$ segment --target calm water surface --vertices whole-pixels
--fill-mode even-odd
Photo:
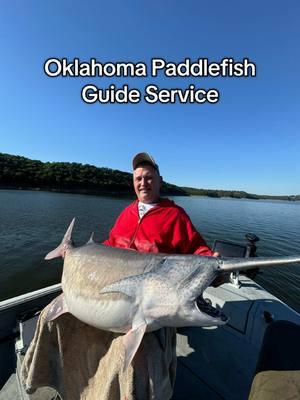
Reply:
[[[44,256],[59,244],[72,218],[76,215],[76,222],[73,236],[76,244],[81,245],[89,239],[91,232],[95,231],[95,239],[100,242],[107,238],[110,229],[122,209],[130,203],[131,199],[120,199],[105,197],[41,192],[0,190],[0,300],[4,299],[59,282],[62,269],[62,260],[47,262],[43,260]],[[255,233],[261,239],[258,245],[258,256],[300,255],[300,202],[268,201],[224,199],[217,199],[201,197],[177,197],[173,199],[187,211],[196,227],[211,245],[215,239],[226,239],[243,242],[246,232]],[[265,270],[256,280],[269,291],[300,312],[300,265],[292,265]]]

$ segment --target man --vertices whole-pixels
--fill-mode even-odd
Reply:
[[[186,254],[197,254],[205,256],[218,256],[218,253],[213,253],[204,240],[194,227],[190,219],[183,209],[170,200],[166,199],[161,199],[160,194],[162,179],[159,172],[159,168],[154,159],[148,153],[138,153],[133,160],[133,184],[137,200],[126,208],[120,215],[110,233],[109,238],[104,244],[116,247],[130,248],[143,252],[156,252]]]
[[[158,166],[152,156],[147,153],[138,153],[133,159],[133,184],[137,199],[121,213],[110,233],[109,238],[104,244],[116,247],[129,248],[142,252],[153,252],[183,254],[198,254],[204,256],[218,256],[220,253],[213,253],[199,233],[194,227],[190,219],[184,210],[169,199],[163,199],[159,196],[162,182]],[[159,369],[165,373],[160,375],[161,382],[156,383],[156,388],[151,394],[150,398],[165,399],[170,398],[175,384],[176,366],[176,330],[172,328],[164,328],[155,332],[147,333],[142,341],[145,342],[156,337],[158,341],[155,353],[151,352],[144,354],[144,361],[150,363],[160,360]],[[154,379],[149,373],[149,381]],[[148,397],[145,390],[144,399]],[[139,357],[139,352],[135,357]]]

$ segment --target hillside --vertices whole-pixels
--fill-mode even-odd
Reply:
[[[2,188],[31,189],[35,189],[64,192],[95,194],[104,194],[133,195],[132,180],[132,174],[116,170],[86,164],[63,162],[48,162],[44,163],[38,160],[33,160],[23,157],[0,153],[0,184]],[[184,190],[174,185],[163,182],[162,194],[167,195],[188,195]]]
[[[63,192],[91,194],[102,194],[134,196],[132,185],[132,174],[113,169],[85,164],[65,162],[44,162],[37,160],[32,160],[24,157],[0,153],[0,187],[4,188],[45,190]],[[282,196],[273,196],[252,194],[242,191],[230,190],[221,190],[201,189],[186,187],[180,187],[163,181],[162,192],[163,195],[179,195],[183,196],[196,195],[213,197],[217,198],[222,197],[257,199],[300,200],[300,195]]]

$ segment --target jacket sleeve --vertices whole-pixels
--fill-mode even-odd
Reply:
[[[190,219],[188,215],[187,215],[183,210],[178,219],[178,223],[176,228],[176,233],[180,239],[179,247],[181,253],[186,254],[197,254],[203,256],[212,256],[213,252],[207,244],[205,240],[195,228]]]

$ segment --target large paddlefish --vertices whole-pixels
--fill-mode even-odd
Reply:
[[[68,311],[80,320],[99,329],[125,333],[123,341],[125,346],[125,368],[129,365],[137,350],[145,332],[153,331],[163,327],[202,326],[215,326],[225,324],[228,319],[224,314],[203,300],[202,293],[219,275],[251,268],[264,267],[300,262],[300,256],[290,257],[262,258],[219,258],[194,255],[175,255],[156,253],[141,253],[133,250],[116,248],[97,244],[91,239],[87,244],[77,248],[73,246],[71,237],[74,221],[73,219],[60,245],[44,258],[49,259],[62,256],[64,261],[62,284],[63,293],[53,305],[49,312],[48,319],[52,320],[64,312]]]

